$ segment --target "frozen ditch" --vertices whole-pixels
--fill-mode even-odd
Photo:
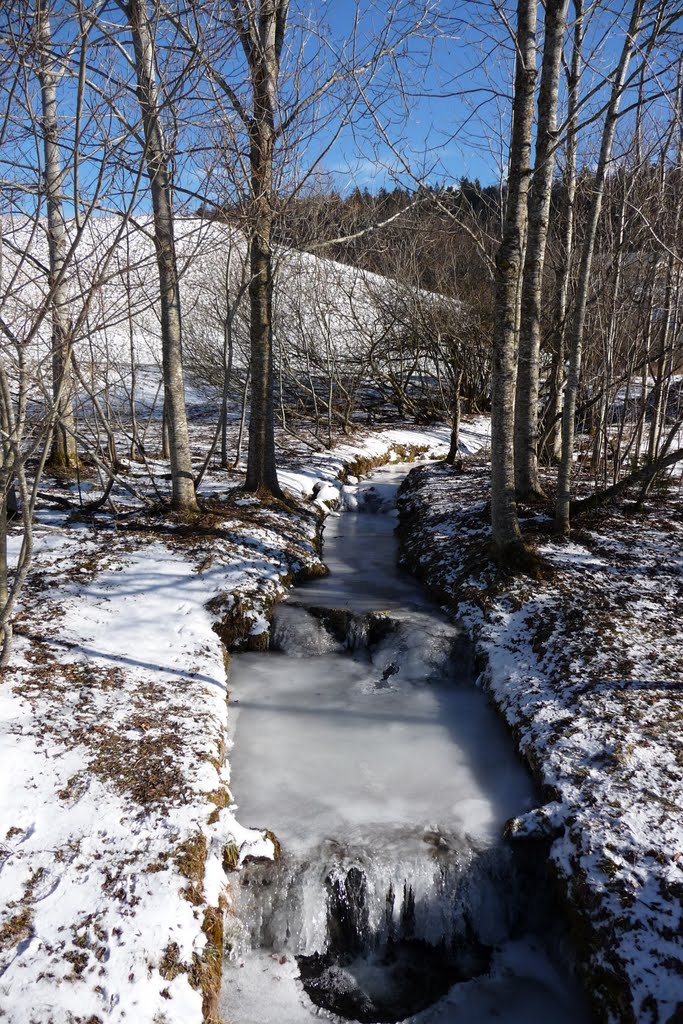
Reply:
[[[224,970],[223,1015],[232,1024],[300,1024],[319,1019],[517,1024],[549,1020],[578,1024],[589,1020],[578,992],[561,964],[564,941],[538,851],[500,840],[505,820],[534,806],[532,786],[493,710],[474,686],[467,651],[458,632],[424,596],[418,585],[395,570],[395,493],[409,467],[382,468],[358,488],[358,509],[327,520],[324,553],[331,575],[299,589],[277,611],[269,653],[235,656],[231,669],[231,691],[236,722],[236,742],[231,756],[233,789],[242,824],[273,830],[283,850],[277,862],[250,862],[234,878],[234,904],[228,924],[229,955]]]

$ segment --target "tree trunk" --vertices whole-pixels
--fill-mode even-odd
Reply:
[[[233,318],[236,313],[240,298],[239,293],[233,308],[231,303],[230,292],[230,274],[232,250],[231,246],[228,250],[225,273],[225,297],[226,311],[223,326],[223,379],[219,426],[221,439],[221,468],[228,469],[227,437],[229,388],[232,376],[233,352],[234,348],[232,326]]]
[[[37,6],[36,27],[39,58],[38,76],[41,90],[42,132],[44,156],[44,184],[47,201],[49,271],[48,284],[50,291],[52,378],[53,397],[55,405],[55,427],[49,462],[54,468],[73,469],[77,459],[73,402],[73,387],[70,360],[71,343],[68,290],[64,274],[68,243],[63,207],[64,199],[64,178],[61,165],[57,96],[58,69],[52,54],[52,40],[48,4],[41,4]]]
[[[274,437],[273,352],[272,320],[273,274],[271,242],[272,220],[273,162],[275,139],[275,101],[278,85],[280,55],[284,37],[288,5],[287,0],[261,0],[257,16],[252,10],[248,14],[249,38],[242,37],[251,74],[253,91],[253,114],[250,132],[251,208],[250,241],[250,263],[251,275],[249,287],[251,317],[250,326],[251,370],[252,377],[248,456],[245,489],[282,497],[277,475]]]
[[[648,392],[648,363],[644,362],[641,374],[638,419],[633,449],[634,453],[633,457],[635,466],[639,465],[642,444],[644,427],[646,420]],[[649,325],[648,327],[646,342],[647,347],[645,352],[649,352]],[[648,319],[651,325],[652,310],[651,308]]]
[[[577,174],[578,125],[579,91],[581,79],[584,26],[584,0],[574,0],[574,28],[571,65],[568,83],[567,143],[565,154],[564,184],[565,190],[565,218],[562,242],[563,259],[558,300],[558,315],[559,329],[553,363],[551,414],[553,418],[551,437],[551,447],[554,458],[559,462],[561,455],[561,422],[564,392],[564,382],[568,303],[574,245],[575,212]]]
[[[535,43],[537,12],[536,0],[517,0],[517,56],[506,214],[502,241],[496,259],[495,288],[495,309],[492,364],[491,503],[493,549],[500,555],[521,543],[515,495],[514,450],[514,410],[520,290],[527,219],[527,198],[531,174],[530,157],[536,72]]]
[[[251,368],[249,363],[245,370],[245,377],[242,391],[241,404],[240,422],[237,441],[236,445],[235,460],[233,468],[238,468],[241,462],[243,442],[244,438],[246,419],[247,403],[251,374]]]
[[[272,261],[270,245],[270,222],[261,221],[261,233],[256,225],[251,240],[251,279],[249,288],[251,313],[250,334],[251,366],[251,402],[249,424],[249,440],[245,489],[273,494],[278,497],[282,496],[277,477],[274,437],[274,401],[272,311]]]
[[[655,460],[666,417],[669,389],[673,370],[675,343],[678,333],[677,315],[679,304],[681,270],[679,257],[672,250],[667,260],[666,279],[654,391],[654,398],[648,448],[648,460]],[[681,179],[683,172],[683,128],[681,128],[676,174],[670,176],[672,186],[676,191],[676,206],[674,220],[672,227],[672,239],[674,246],[680,234],[680,226],[683,219],[683,190]]]
[[[170,441],[169,422],[168,407],[165,397],[162,410],[161,431],[161,455],[162,459],[170,459]]]
[[[542,492],[538,471],[538,421],[540,344],[541,340],[540,323],[544,265],[549,222],[551,195],[555,156],[559,79],[568,0],[547,0],[545,12],[544,47],[538,101],[538,120],[534,176],[529,198],[529,225],[522,290],[518,369],[515,414],[515,467],[516,487],[520,496],[529,497]]]
[[[4,611],[7,605],[9,596],[7,535],[10,476],[12,468],[11,450],[7,439],[9,435],[9,427],[8,418],[5,414],[4,404],[0,395],[0,427],[2,434],[0,441],[0,614]],[[0,645],[3,639],[0,634]]]
[[[453,403],[453,414],[449,452],[446,459],[447,464],[451,465],[455,465],[459,450],[459,438],[461,415],[461,386],[463,375],[462,368],[455,376]]]
[[[7,534],[7,499],[4,490],[0,495],[0,613],[4,611],[7,605],[9,596],[8,581]],[[0,634],[0,645],[3,638]]]
[[[556,513],[557,530],[568,536],[570,529],[571,473],[573,456],[576,408],[581,366],[583,338],[595,242],[602,204],[606,174],[610,161],[626,74],[633,52],[640,24],[644,0],[635,0],[618,67],[614,76],[602,137],[599,157],[593,184],[593,193],[586,226],[577,284],[577,291],[569,341],[569,361],[562,422],[562,452],[558,478]]]
[[[161,325],[164,390],[169,434],[173,508],[182,511],[196,511],[197,505],[189,442],[185,400],[182,355],[182,329],[178,274],[175,248],[174,227],[168,159],[161,121],[156,81],[154,44],[145,0],[130,0],[127,10],[133,40],[138,91],[145,141],[145,156],[151,188],[154,216],[154,237],[160,286]]]
[[[142,442],[139,437],[136,403],[137,381],[135,338],[132,304],[131,263],[130,243],[130,232],[126,231],[126,284],[127,320],[130,361],[130,391],[129,406],[131,426],[130,460],[140,460],[144,455]]]
[[[220,416],[221,453],[220,464],[221,468],[227,469],[229,465],[227,447],[228,409],[229,389],[232,373],[233,348],[230,323],[228,319],[224,326],[223,374],[223,379]]]

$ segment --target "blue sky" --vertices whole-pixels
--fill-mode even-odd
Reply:
[[[387,105],[388,135],[397,152],[380,140],[361,135],[356,139],[347,131],[324,161],[342,192],[355,187],[391,187],[395,180],[414,185],[410,171],[434,183],[455,183],[462,177],[477,178],[485,185],[499,182],[505,175],[510,114],[513,55],[508,29],[490,0],[453,0],[443,4],[438,38],[429,46],[423,38],[409,43],[403,68],[407,96],[407,117],[399,117],[400,104]],[[585,62],[581,92],[586,93],[605,79],[618,61],[632,4],[629,0],[585,0],[586,17]],[[355,0],[321,0],[318,5],[321,18],[328,18],[332,35],[348,32],[356,6]],[[661,75],[661,67],[681,54],[680,20],[673,35],[656,57],[660,84],[672,75]],[[397,5],[378,0],[361,0],[360,7],[371,23],[374,16],[376,23]],[[590,165],[601,120],[583,136],[580,158]],[[656,135],[658,119],[671,117],[667,102],[654,103],[646,120],[649,130]],[[593,97],[585,112],[586,118],[606,100],[607,90],[604,86]],[[498,5],[514,27],[516,4],[510,0],[504,0]],[[619,129],[627,138],[632,117],[624,117]],[[539,48],[542,42],[542,5],[539,5]],[[635,97],[632,89],[621,105],[627,108]],[[565,53],[569,61],[571,44],[568,32]],[[649,0],[647,9],[654,9],[656,0]],[[642,53],[637,53],[633,66],[639,64]],[[573,17],[574,5],[569,3],[569,18]],[[682,6],[677,3],[669,5],[671,10]]]
[[[362,104],[356,105],[345,129],[336,137],[343,87],[321,106],[317,126],[304,119],[301,126],[304,145],[288,155],[283,192],[315,165],[327,176],[322,184],[348,194],[354,187],[392,188],[397,182],[413,189],[418,180],[455,185],[461,178],[479,179],[483,185],[498,183],[505,174],[509,130],[511,79],[513,53],[509,33],[492,0],[445,1],[438,34],[421,33],[403,45],[402,59],[383,68],[367,96],[374,104],[374,117]],[[407,19],[413,3],[407,0],[337,0],[292,0],[288,38],[291,48],[289,65],[285,62],[283,88],[288,98],[307,93],[315,82],[316,58],[328,54],[328,71],[337,65],[342,40],[348,37],[356,9],[360,9],[359,51],[366,51],[392,11]],[[179,199],[194,209],[202,201],[231,201],[230,168],[236,165],[233,148],[219,146],[223,121],[212,120],[198,98],[185,110],[176,169]],[[80,180],[81,196],[94,181],[102,161],[110,156],[100,137],[100,126],[118,138],[128,171],[107,166],[103,209],[126,205],[139,162],[139,146],[131,143],[104,101],[92,93],[92,130],[81,156]],[[591,12],[584,89],[588,90],[614,67],[623,41],[624,12],[630,8],[630,0],[601,0],[588,6]],[[0,174],[32,183],[39,179],[39,149],[30,135],[22,140],[20,124],[13,140],[0,149]],[[69,134],[73,120],[73,87],[66,78],[60,92],[64,126],[65,164],[69,159]],[[239,89],[245,72],[239,49],[226,58],[225,72]],[[183,81],[182,55],[176,60],[172,35],[161,60],[170,60],[172,73]],[[581,159],[591,163],[600,120],[587,132]],[[117,99],[118,108],[124,105],[132,122],[140,116],[132,92]],[[136,200],[139,210],[148,208],[144,178]],[[59,4],[68,15],[63,33],[73,32],[70,2]],[[224,171],[227,186],[212,176],[208,160]],[[120,24],[124,43],[129,44],[120,13],[110,0],[109,8]],[[501,1],[514,26],[514,0]],[[670,55],[680,54],[680,36],[669,43]],[[132,83],[130,70],[118,67],[129,87]],[[242,130],[238,140],[246,156],[247,138]],[[592,101],[594,107],[604,99],[605,88]],[[37,83],[28,81],[35,102]],[[396,72],[400,72],[403,88],[397,88]],[[67,195],[73,179],[67,171]],[[301,53],[307,62],[301,72]],[[683,8],[683,0],[670,6]],[[243,95],[249,102],[248,86]]]
[[[441,22],[439,37],[428,41],[422,36],[409,41],[397,66],[402,77],[405,99],[396,94],[383,108],[381,117],[391,146],[375,133],[345,132],[323,163],[334,175],[339,188],[392,186],[396,180],[412,185],[411,172],[432,182],[455,183],[463,177],[478,178],[485,184],[498,181],[506,156],[500,140],[508,128],[511,52],[505,30],[498,18],[491,18],[492,4],[473,2],[450,4],[450,18]],[[355,0],[328,0],[319,5],[321,19],[328,19],[332,33],[343,37],[350,29],[356,7]],[[360,5],[367,20],[367,30],[361,20],[361,31],[369,32],[394,5],[369,1]],[[486,53],[489,61],[486,74],[478,66]],[[473,22],[469,26],[457,20],[459,12]],[[496,39],[487,38],[492,31]]]

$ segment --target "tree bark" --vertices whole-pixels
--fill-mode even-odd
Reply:
[[[564,204],[564,219],[562,242],[562,264],[558,297],[558,330],[552,368],[550,414],[552,421],[550,444],[553,457],[559,462],[561,455],[561,422],[563,403],[568,303],[574,245],[575,212],[577,175],[578,125],[579,91],[581,81],[584,28],[584,0],[574,0],[574,26],[571,63],[568,82],[567,138],[563,182],[565,191]]]
[[[278,86],[279,66],[288,10],[288,0],[260,0],[257,14],[250,8],[246,14],[247,22],[241,22],[240,34],[250,70],[253,94],[253,113],[250,129],[251,208],[250,227],[250,339],[252,383],[247,466],[245,489],[282,497],[277,475],[274,436],[273,329],[273,270],[271,238],[273,214],[272,203],[275,132],[275,104]]]
[[[461,369],[456,373],[454,382],[453,411],[452,424],[449,451],[446,460],[447,464],[451,465],[455,465],[459,450],[459,439],[461,416],[461,387],[464,371]]]
[[[569,340],[569,362],[562,420],[562,452],[558,478],[556,509],[556,525],[559,532],[568,536],[570,529],[571,476],[574,444],[576,406],[581,367],[583,338],[595,242],[602,205],[606,175],[610,161],[626,74],[632,56],[640,26],[644,0],[634,0],[630,21],[619,62],[613,80],[602,137],[599,157],[593,184],[593,193],[586,226],[578,277],[576,298]]]
[[[538,473],[539,373],[541,334],[540,323],[544,265],[549,223],[551,195],[555,156],[560,70],[568,0],[547,0],[545,7],[544,43],[538,102],[538,121],[534,175],[529,197],[529,224],[522,289],[519,351],[515,416],[515,476],[518,495],[527,498],[543,492]]]
[[[241,296],[240,291],[233,307],[231,302],[230,291],[230,277],[232,246],[228,250],[225,272],[225,298],[226,310],[223,325],[223,378],[220,417],[221,451],[221,468],[227,469],[229,465],[227,447],[228,409],[229,390],[231,382],[234,346],[232,324]]]
[[[247,406],[247,402],[251,377],[251,368],[249,363],[245,369],[245,376],[241,399],[241,404],[240,421],[236,446],[233,468],[237,469],[241,463],[242,451],[246,420]]]
[[[537,0],[517,0],[517,54],[506,212],[503,237],[496,259],[495,284],[495,306],[492,371],[491,494],[492,539],[494,551],[500,555],[521,543],[515,494],[514,449],[514,412],[517,348],[519,325],[519,307],[527,217],[527,198],[531,174],[530,157],[536,75],[535,46],[537,11]]]
[[[193,512],[197,507],[186,412],[182,355],[182,325],[171,194],[171,184],[156,82],[154,45],[146,0],[131,0],[125,9],[129,19],[134,48],[138,98],[141,110],[145,142],[145,158],[150,182],[154,215],[154,237],[160,288],[163,375],[170,453],[173,509]]]
[[[0,393],[0,427],[2,434],[0,441],[0,614],[7,605],[9,596],[7,534],[8,520],[8,509],[10,493],[10,476],[12,468],[11,451],[9,443],[5,439],[9,437],[9,427],[8,418],[5,414],[4,403]]]
[[[63,209],[64,197],[64,177],[61,163],[57,95],[58,71],[52,50],[52,37],[48,4],[38,4],[36,11],[36,27],[38,54],[38,77],[41,90],[42,133],[44,157],[44,185],[47,202],[50,306],[53,399],[55,404],[55,426],[49,462],[53,467],[68,470],[74,468],[77,458],[73,401],[73,386],[70,361],[71,344],[68,288],[64,273],[68,247],[68,239]]]

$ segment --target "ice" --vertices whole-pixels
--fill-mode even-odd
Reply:
[[[303,609],[283,603],[276,611],[271,634],[271,648],[294,657],[307,657],[341,650],[341,646],[315,617]]]
[[[468,653],[462,642],[461,633],[449,623],[435,618],[433,614],[413,610],[409,616],[398,614],[392,617],[396,627],[373,649],[371,656],[373,665],[390,674],[391,681],[410,682],[417,684],[439,681],[456,682],[460,680],[470,681],[470,667]]]
[[[478,841],[495,841],[506,819],[532,807],[532,791],[528,776],[513,754],[507,735],[480,693],[473,688],[448,684],[415,686],[418,669],[417,657],[401,661],[400,643],[392,640],[380,647],[379,667],[364,656],[325,654],[295,660],[281,654],[246,654],[233,658],[231,690],[236,706],[236,744],[231,757],[234,795],[243,824],[271,828],[287,848],[298,849],[358,827],[379,824],[436,825],[447,831],[460,828]],[[385,666],[400,663],[399,671],[383,680]],[[424,667],[425,680],[432,677],[433,665]]]
[[[506,942],[497,952],[488,975],[453,987],[446,997],[430,1008],[410,1019],[406,1024],[523,1024],[533,1024],[550,1021],[554,1024],[580,1024],[589,1020],[584,1002],[572,984],[554,967],[541,943],[531,937]]]
[[[490,946],[506,939],[510,913],[518,917],[523,912],[524,884],[516,885],[523,872],[510,850],[503,846],[476,851],[457,834],[444,834],[435,829],[389,827],[351,830],[343,841],[327,839],[311,850],[294,854],[286,850],[278,862],[246,864],[240,877],[239,907],[245,930],[234,933],[234,949],[264,946],[276,952],[310,956],[332,948],[343,953],[385,948],[394,941],[419,940],[434,946],[475,937],[478,943]]]
[[[554,1024],[580,1024],[588,1020],[583,1002],[552,965],[545,951],[534,940],[524,939],[509,942],[497,953],[489,973],[454,986],[446,996],[427,1009],[405,1019],[405,1024],[539,1024],[550,1021]],[[224,975],[223,1007],[230,1020],[243,1024],[310,1024],[315,1021],[340,1019],[314,1005],[303,990],[296,959],[255,949],[249,956],[226,964]]]
[[[231,758],[234,794],[243,823],[270,827],[289,849],[300,849],[355,827],[389,824],[460,829],[478,842],[494,842],[506,819],[530,808],[534,802],[530,780],[493,710],[471,683],[471,667],[458,630],[432,606],[414,580],[396,569],[395,497],[408,465],[382,467],[358,488],[360,506],[375,512],[345,513],[326,525],[324,555],[331,574],[294,591],[297,604],[360,612],[388,610],[393,627],[370,653],[361,646],[367,640],[362,621],[352,620],[347,645],[359,648],[353,657],[331,653],[338,647],[316,619],[302,608],[283,605],[278,609],[274,631],[275,646],[297,656],[296,663],[281,654],[248,654],[232,658],[231,689],[236,706],[236,743]]]
[[[359,511],[327,518],[324,531],[325,562],[330,570],[329,576],[308,583],[297,589],[296,598],[300,604],[352,609],[356,611],[400,610],[429,607],[429,602],[414,580],[396,569],[396,540],[393,533],[397,523],[397,513],[394,505],[396,493],[410,466],[403,464],[393,464],[381,468],[373,473],[371,482],[359,485],[356,492]]]
[[[322,1018],[417,1022],[555,1020],[579,1024],[587,1018],[575,991],[555,972],[542,950],[518,938],[537,924],[538,880],[520,852],[501,841],[504,822],[536,805],[532,783],[498,717],[474,684],[470,653],[457,627],[432,606],[414,581],[396,570],[395,495],[408,467],[390,465],[353,490],[346,512],[327,520],[324,554],[331,575],[301,587],[275,614],[271,652],[236,655],[230,664],[235,742],[231,755],[232,787],[239,819],[246,826],[272,829],[283,848],[279,861],[246,863],[234,883],[230,921],[232,958],[225,965],[223,1013],[236,1024],[297,1024]]]

